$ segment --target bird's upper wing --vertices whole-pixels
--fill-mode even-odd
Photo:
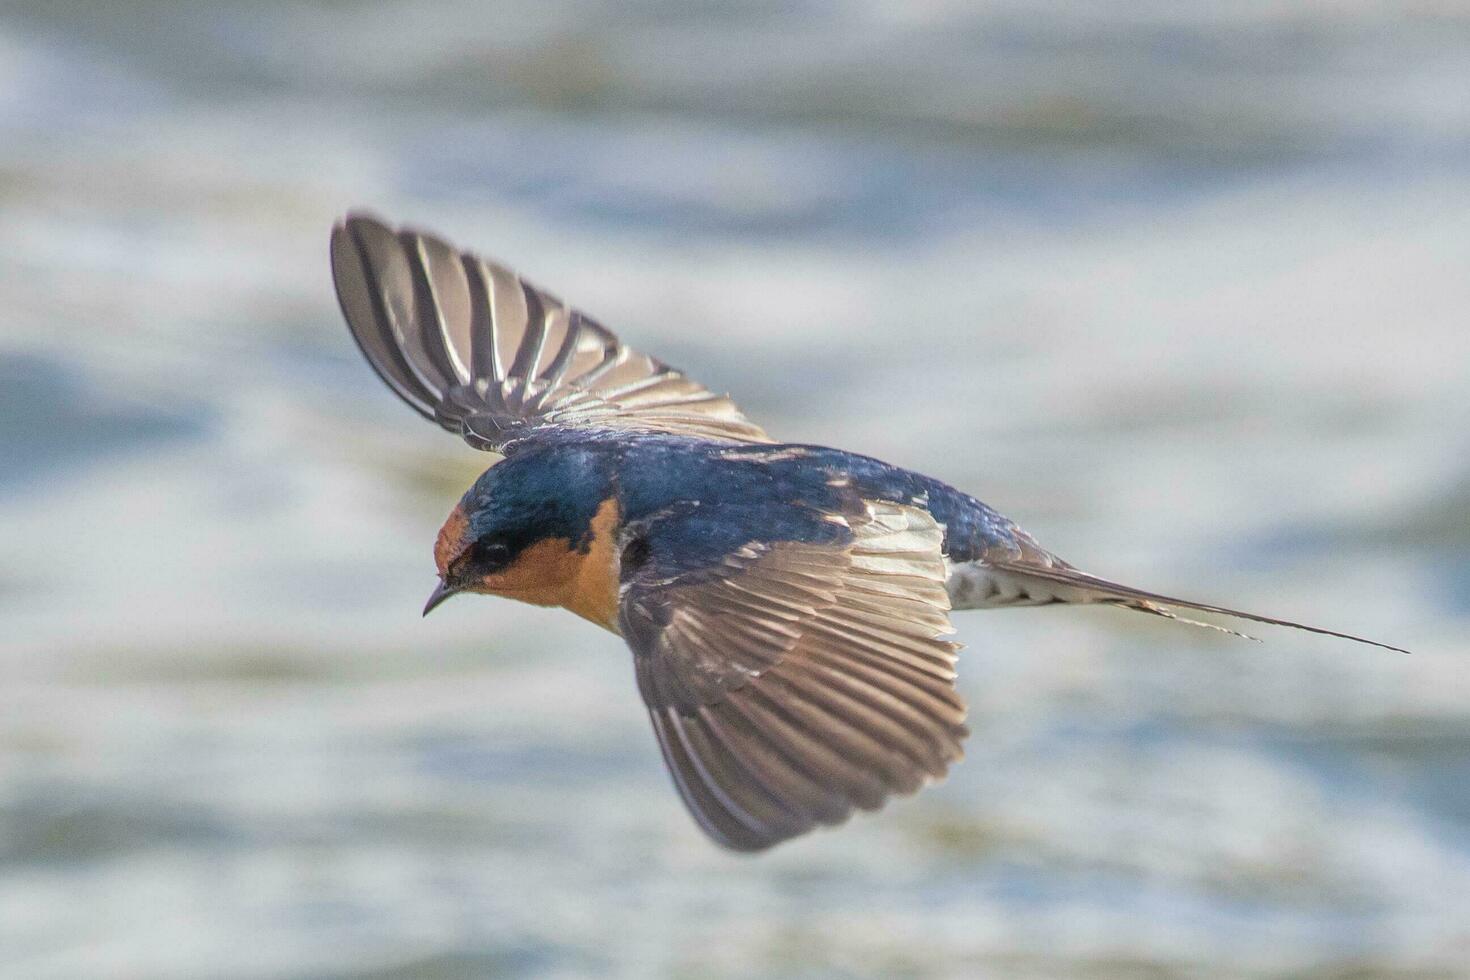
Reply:
[[[529,432],[546,426],[628,427],[746,442],[770,442],[762,429],[747,420],[727,396],[714,394],[657,360],[626,347],[610,331],[504,268],[419,230],[391,228],[370,215],[351,214],[334,227],[331,244],[332,269],[339,302],[356,341],[382,379],[417,411],[481,449],[498,450]]]
[[[752,541],[712,568],[669,574],[662,548],[679,539],[679,528],[650,528],[641,562],[625,558],[619,626],[634,654],[638,684],[670,771],[689,810],[711,837],[734,850],[759,850],[823,824],[842,822],[854,808],[875,809],[892,793],[910,793],[943,773],[962,753],[965,707],[954,687],[956,645],[951,642],[940,528],[926,511],[896,504],[866,502],[847,515],[828,515],[827,520],[845,525],[830,542]]]

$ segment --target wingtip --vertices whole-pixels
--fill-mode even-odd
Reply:
[[[374,213],[366,210],[353,208],[347,211],[333,222],[330,235],[330,252],[333,259],[334,272],[338,270],[337,263],[349,250],[355,252],[357,247],[355,229],[370,225],[386,227],[385,223]]]
[[[392,225],[378,213],[368,208],[351,208],[336,219],[332,227],[332,237],[334,241],[347,234],[356,226],[375,226],[392,232]]]
[[[360,221],[373,222],[386,225],[387,221],[376,210],[366,207],[354,207],[348,209],[338,220],[338,224]]]

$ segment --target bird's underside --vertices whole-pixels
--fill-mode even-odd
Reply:
[[[384,381],[415,410],[477,447],[506,455],[490,472],[525,489],[545,458],[561,466],[590,444],[605,449],[609,496],[596,513],[618,523],[587,531],[614,537],[560,553],[559,561],[608,561],[609,603],[633,656],[637,683],[676,786],[693,815],[714,840],[741,851],[764,848],[940,778],[961,753],[965,708],[955,688],[949,610],[1056,604],[1107,604],[1177,620],[1174,607],[1299,629],[1387,647],[1349,634],[1139,590],[1089,575],[1050,554],[1019,528],[983,504],[943,484],[867,458],[811,447],[777,445],[725,396],[711,393],[680,372],[625,346],[610,331],[502,267],[420,231],[391,228],[371,216],[351,215],[332,231],[332,267],[342,311],[362,351]],[[490,518],[456,511],[454,529],[473,558],[475,528]],[[577,479],[547,482],[549,496],[577,493]]]

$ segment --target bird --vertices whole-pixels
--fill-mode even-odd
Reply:
[[[1245,636],[1232,629],[1179,616],[1180,609],[1281,626],[1408,652],[1351,634],[1127,586],[1088,573],[1057,557],[997,510],[941,481],[858,453],[773,439],[723,394],[712,392],[672,366],[627,346],[602,324],[501,265],[422,229],[392,226],[368,211],[353,211],[333,225],[329,254],[337,298],[352,336],[383,383],[426,419],[497,457],[454,505],[433,546],[438,578],[423,615],[460,593],[486,594],[566,609],[621,637],[632,652],[634,678],[673,783],[698,826],[720,846],[753,853],[933,784],[962,756],[967,707],[958,692],[951,612],[1002,607],[1101,604]]]

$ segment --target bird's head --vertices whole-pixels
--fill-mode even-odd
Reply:
[[[576,452],[540,453],[514,456],[488,469],[465,494],[442,526],[434,549],[440,581],[425,606],[424,615],[451,596],[463,592],[500,595],[539,605],[562,605],[608,627],[615,595],[607,595],[601,567],[611,559],[618,515],[609,478],[595,460]]]

